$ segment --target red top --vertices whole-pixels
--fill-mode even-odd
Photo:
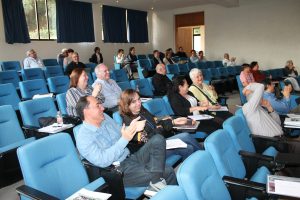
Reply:
[[[251,70],[252,73],[255,80],[255,82],[261,83],[262,82],[266,79],[266,76],[258,70],[255,71]]]

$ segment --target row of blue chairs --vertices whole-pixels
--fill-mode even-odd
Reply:
[[[16,70],[17,71],[21,70],[21,65],[19,61],[0,61],[0,64],[2,71],[12,70]],[[43,59],[43,62],[45,66],[53,66],[60,65],[58,64],[56,59]]]

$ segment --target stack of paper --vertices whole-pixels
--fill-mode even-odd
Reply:
[[[57,133],[72,127],[75,125],[71,124],[60,124],[54,123],[54,124],[38,129],[39,132],[50,133]]]
[[[40,98],[51,97],[52,98],[53,97],[53,93],[50,93],[46,94],[37,94],[32,97],[32,99],[36,99]]]
[[[180,139],[170,139],[166,140],[166,149],[170,149],[181,148],[187,148],[187,144]]]
[[[111,194],[99,192],[90,191],[86,189],[83,188],[65,200],[106,200],[110,198],[111,196]]]
[[[140,98],[142,103],[146,102],[150,100],[152,100],[152,98]]]
[[[177,125],[173,127],[174,129],[185,130],[189,129],[190,130],[196,130],[198,127],[200,123],[201,122],[196,121],[194,125]]]
[[[212,112],[221,111],[229,111],[227,107],[228,106],[222,106],[218,109],[210,109],[208,110]]]
[[[289,177],[282,176],[268,175],[267,187],[267,191],[268,193],[281,195],[295,197],[300,197],[300,189],[299,191],[300,185],[300,180],[299,178]]]
[[[187,117],[189,118],[197,121],[200,120],[207,120],[212,119],[215,117],[205,114],[202,114],[198,115],[191,115]]]
[[[285,118],[284,125],[285,127],[292,128],[300,128],[300,118]]]

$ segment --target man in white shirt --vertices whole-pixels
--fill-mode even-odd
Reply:
[[[114,80],[110,79],[110,73],[108,67],[104,64],[103,63],[96,66],[95,71],[97,78],[93,84],[93,88],[96,84],[100,84],[101,86],[101,93],[104,95],[105,99],[104,103],[102,104],[105,108],[107,110],[104,110],[110,114],[118,110],[118,104],[122,90]]]
[[[38,59],[37,54],[34,49],[32,49],[26,52],[27,56],[24,60],[23,63],[23,65],[24,69],[37,68],[41,67],[40,68],[44,67],[43,61],[39,58]]]

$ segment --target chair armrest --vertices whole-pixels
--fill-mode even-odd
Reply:
[[[251,135],[253,142],[255,146],[256,152],[261,153],[266,149],[271,146],[273,146],[278,151],[284,153],[288,153],[289,149],[288,147],[289,145],[287,139],[283,137],[277,138],[279,137],[268,137],[255,135]]]
[[[19,186],[21,187],[16,188],[16,192],[18,193],[19,197],[20,195],[25,196],[31,199],[40,200],[59,200],[59,198],[57,198],[46,193],[40,191],[31,187],[25,185]]]
[[[232,177],[224,176],[223,179],[230,193],[232,199],[245,199],[251,197],[255,197],[258,199],[267,199],[268,195],[266,192],[266,188],[265,184],[258,183],[246,180],[236,178]]]
[[[274,157],[270,156],[264,155],[257,153],[250,152],[244,151],[240,150],[242,151],[239,151],[239,154],[243,157],[245,157],[257,159],[270,162],[274,161]]]
[[[83,187],[85,188],[85,189],[93,191],[103,192],[108,190],[108,185],[103,178],[99,178],[94,181]]]
[[[23,125],[22,128],[24,132],[26,138],[33,137],[35,137],[37,139],[43,138],[44,137],[49,136],[49,133],[40,132],[37,130],[41,128],[39,127],[24,125]]]

